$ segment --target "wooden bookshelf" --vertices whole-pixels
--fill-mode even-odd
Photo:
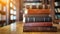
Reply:
[[[60,21],[59,17],[60,19],[59,14],[60,16],[60,0],[55,0],[55,13],[54,11],[55,15],[55,19],[54,22],[59,23]]]
[[[15,0],[10,0],[10,1],[9,5],[10,3],[9,9],[10,13],[9,11],[9,24],[14,23],[16,20],[16,6],[15,2],[16,4]]]
[[[6,26],[6,5],[3,3],[4,4],[0,3],[0,26],[4,26],[4,22],[5,24]],[[0,0],[0,2],[1,2],[1,1]]]

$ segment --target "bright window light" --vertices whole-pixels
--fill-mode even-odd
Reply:
[[[12,5],[14,4],[10,3],[10,7],[14,6]]]

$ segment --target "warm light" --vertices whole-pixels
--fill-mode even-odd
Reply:
[[[0,0],[4,3],[7,3],[7,0]]]
[[[0,10],[2,10],[2,5],[0,3]]]
[[[1,3],[3,4],[7,4],[9,0],[0,0]]]
[[[14,4],[10,3],[10,7],[14,6],[12,5]]]

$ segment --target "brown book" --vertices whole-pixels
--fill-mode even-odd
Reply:
[[[32,5],[32,9],[37,9],[36,5]]]
[[[34,15],[39,14],[50,14],[50,10],[48,9],[28,9],[28,14],[33,14],[31,15],[36,14]]]
[[[57,32],[57,27],[28,27],[30,26],[26,27],[24,25],[23,30],[23,32]]]
[[[49,22],[37,22],[35,23],[25,23],[24,26],[52,26],[52,22],[47,23]]]
[[[28,8],[26,9],[30,9],[30,5],[28,5],[24,7]]]

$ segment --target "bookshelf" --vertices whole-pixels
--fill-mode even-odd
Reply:
[[[10,0],[10,8],[9,6],[10,10],[10,13],[9,11],[10,17],[9,15],[10,19],[10,23],[12,23],[16,21],[16,7],[15,0]]]
[[[0,4],[0,26],[4,26],[5,23],[6,25],[6,12],[7,10],[6,5],[5,5],[1,3]],[[1,2],[1,1],[0,0],[0,2]]]
[[[60,0],[55,0],[55,20],[53,20],[57,23],[59,23],[60,21]]]

